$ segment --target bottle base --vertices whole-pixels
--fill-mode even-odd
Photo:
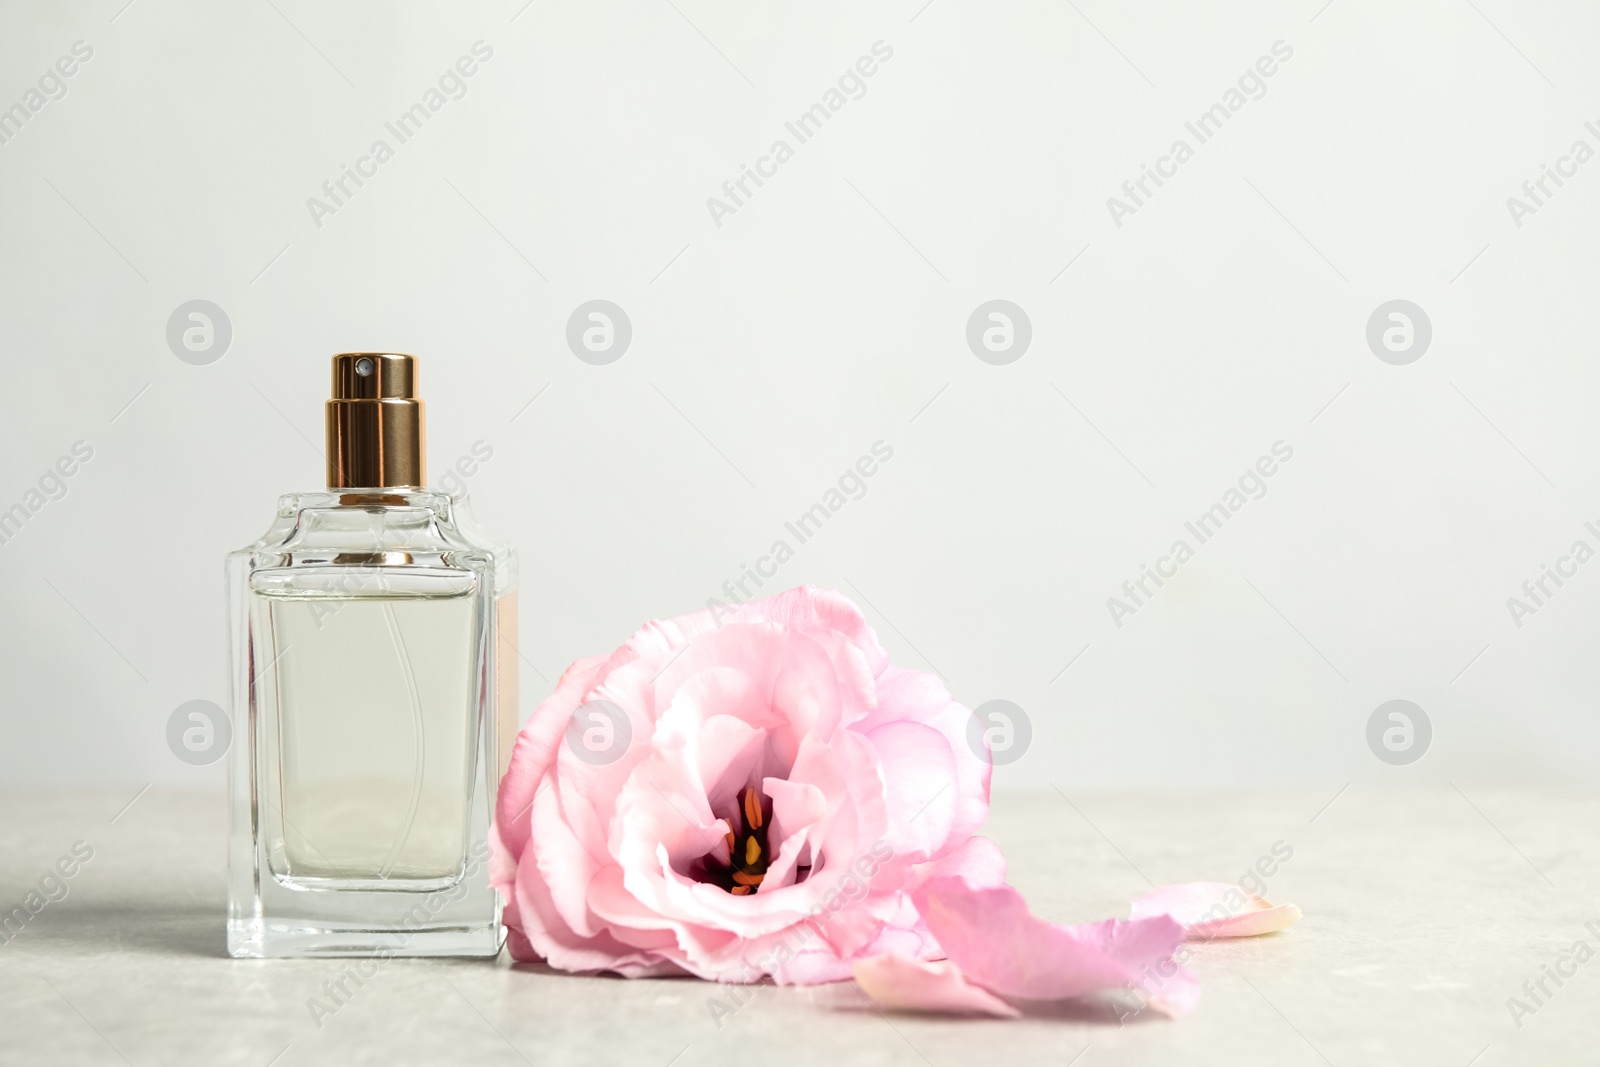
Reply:
[[[228,955],[235,958],[438,957],[493,958],[499,955],[505,932],[499,924],[375,928],[363,926],[315,926],[253,920],[229,920],[227,932]]]

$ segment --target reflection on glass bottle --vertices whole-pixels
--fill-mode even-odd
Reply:
[[[487,543],[462,523],[465,500],[423,488],[423,410],[415,392],[415,360],[402,354],[354,353],[334,357],[334,399],[328,404],[328,491],[286,496],[266,537],[230,557],[236,735],[246,740],[230,756],[234,823],[230,851],[229,950],[235,956],[392,954],[413,955],[495,955],[500,945],[499,900],[486,879],[487,837],[506,721],[515,724],[515,678],[514,559],[509,550]]]

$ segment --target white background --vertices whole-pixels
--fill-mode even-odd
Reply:
[[[223,765],[188,767],[166,748],[167,716],[191,698],[226,702],[222,556],[264,530],[280,492],[317,487],[330,354],[379,348],[418,354],[435,472],[483,440],[494,454],[470,483],[479,519],[521,550],[525,715],[573,657],[610,651],[644,621],[700,608],[881,439],[895,455],[763,591],[814,581],[857,599],[898,664],[939,671],[965,704],[1009,698],[1032,717],[1033,745],[997,782],[1060,787],[1491,784],[1594,785],[1600,562],[1584,568],[1518,628],[1505,603],[1598,520],[1594,239],[1600,163],[1592,161],[1518,228],[1505,202],[1600,119],[1594,60],[1600,12],[1575,2],[1027,3],[738,4],[705,0],[408,5],[112,0],[0,7],[0,108],[16,103],[80,39],[94,55],[0,152],[0,509],[15,503],[79,439],[95,456],[0,552],[0,782],[220,786]],[[1294,457],[1140,612],[1116,626],[1105,604],[1280,439]],[[480,39],[494,56],[337,214],[315,225],[307,204]],[[813,139],[719,228],[706,205],[879,40],[894,53]],[[1278,40],[1294,55],[1142,209],[1116,226],[1105,201],[1160,156]],[[1426,708],[1435,737],[1421,762],[1392,768],[1367,750],[1367,717],[1394,697]],[[596,297],[624,307],[635,336],[618,363],[591,367],[566,347],[568,315]],[[964,339],[969,314],[996,297],[1026,309],[1032,346],[1007,367],[980,362]],[[1392,298],[1425,308],[1434,338],[1421,360],[1394,367],[1367,348],[1367,317]],[[167,348],[167,318],[193,298],[220,304],[234,332],[223,359],[193,367]]]

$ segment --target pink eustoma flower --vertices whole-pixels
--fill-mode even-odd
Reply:
[[[1005,867],[992,843],[975,835],[988,811],[990,764],[966,743],[970,715],[932,675],[895,668],[857,608],[839,594],[802,587],[770,598],[647,625],[610,656],[575,661],[521,730],[498,796],[491,874],[504,899],[511,955],[575,972],[613,971],[628,976],[690,974],[718,981],[800,983],[848,979],[854,960],[882,955],[927,959],[940,951],[913,903],[913,892],[935,876],[955,876],[976,887],[1002,884]]]
[[[807,586],[751,603],[648,624],[612,655],[574,662],[521,731],[499,791],[490,876],[504,898],[511,955],[575,972],[615,972],[629,977],[688,974],[725,982],[815,983],[852,977],[873,1000],[896,1009],[1015,1017],[1015,1002],[1065,999],[1109,989],[1128,989],[1165,1014],[1186,1014],[1198,998],[1197,982],[1178,960],[1184,938],[1244,935],[1280,929],[1300,916],[1292,905],[1275,906],[1218,883],[1166,887],[1135,903],[1131,919],[1067,926],[1036,919],[1005,879],[1005,862],[992,842],[976,834],[988,812],[991,760],[968,745],[973,718],[930,674],[894,668],[858,609],[845,598]]]

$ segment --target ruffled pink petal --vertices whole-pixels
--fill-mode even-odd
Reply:
[[[676,700],[698,675],[708,671],[744,676],[748,688],[740,692],[739,702],[748,706],[747,721],[770,732],[780,760],[793,752],[799,738],[806,736],[830,737],[839,724],[845,703],[864,703],[871,699],[870,678],[859,681],[870,688],[852,696],[844,688],[849,681],[836,675],[822,636],[784,631],[771,623],[726,624],[722,629],[702,635],[660,671],[654,682],[656,706],[664,707]],[[709,702],[709,710],[722,712],[721,699],[708,694],[696,700],[696,704]]]
[[[496,823],[499,828],[499,840],[506,850],[513,869],[528,840],[532,800],[554,762],[571,716],[600,675],[605,657],[592,657],[575,661],[562,675],[553,691],[539,706],[519,733],[508,768],[500,784],[497,799]]]
[[[1129,981],[1133,989],[1158,1011],[1173,1017],[1189,1014],[1198,1002],[1200,991],[1198,979],[1173,958],[1177,947],[1173,938],[1176,923],[1166,915],[1137,920],[1110,920],[1067,927],[1081,943],[1097,950],[1107,958],[1115,960],[1127,968],[1132,976]]]
[[[840,957],[824,945],[821,949],[801,951],[789,959],[772,967],[771,976],[776,985],[808,986],[846,981],[852,977],[852,963]]]
[[[833,916],[821,915],[807,922],[787,940],[790,947],[800,949],[791,957],[779,960],[771,969],[772,980],[779,985],[808,985],[851,980],[853,960],[891,954],[913,958],[924,958],[939,955],[938,949],[908,899],[901,898],[901,903],[886,910],[880,904],[875,907],[883,923],[872,940],[852,956],[841,956],[816,936],[832,921]]]
[[[765,731],[753,728],[740,719],[725,715],[714,715],[701,726],[698,741],[698,770],[710,810],[728,820],[740,808],[739,793],[759,773],[767,743]]]
[[[1199,882],[1161,887],[1133,902],[1130,918],[1137,919],[1166,914],[1184,926],[1188,938],[1199,940],[1260,935],[1279,931],[1292,925],[1302,917],[1301,909],[1292,904],[1275,905],[1232,884],[1209,882]]]
[[[740,949],[753,941],[724,930],[684,921],[661,913],[645,905],[626,889],[620,869],[612,867],[600,871],[589,887],[591,907],[609,930],[627,938],[628,942],[653,946],[659,958],[671,960],[683,971],[704,979],[722,981],[749,981],[741,976]]]
[[[916,722],[898,721],[884,724],[865,734],[878,754],[882,769],[889,824],[895,831],[888,842],[898,855],[913,862],[929,859],[938,854],[948,840],[958,800],[952,785],[955,774],[955,760],[947,739],[936,729]]]
[[[937,675],[889,666],[877,679],[878,706],[854,728],[870,735],[886,724],[897,722],[915,722],[936,730],[948,744],[953,774],[948,778],[950,811],[948,841],[952,848],[979,830],[988,815],[992,766],[987,753],[974,753],[966,741],[972,711],[954,701]]]
[[[1005,885],[1007,869],[1003,854],[992,840],[978,835],[967,839],[957,848],[936,860],[916,868],[915,876],[918,881],[947,876],[960,878],[974,889],[1001,887]]]
[[[839,633],[862,651],[872,675],[880,675],[888,665],[888,658],[874,631],[855,604],[836,591],[805,585],[741,606],[736,615],[739,620],[754,617],[799,631],[830,631]]]
[[[533,806],[534,837],[524,855],[524,864],[531,856],[545,885],[551,904],[560,915],[564,925],[580,936],[591,936],[600,931],[592,924],[584,889],[600,866],[574,834],[562,817],[554,790],[544,790],[536,795]]]
[[[1183,941],[1183,928],[1168,916],[1071,926],[1049,923],[1032,916],[1019,892],[1008,886],[976,890],[958,877],[931,878],[912,895],[931,933],[968,980],[1002,996],[1042,1000],[1067,999],[1106,989],[1138,987],[1159,1007],[1179,1013],[1192,1006],[1193,976],[1170,958]]]
[[[628,696],[647,684],[644,674],[653,669],[636,663],[615,671],[596,684],[584,698],[585,702],[605,702],[614,714],[619,712],[628,720],[629,744],[609,762],[596,763],[584,758],[579,749],[563,740],[549,772],[559,792],[563,811],[577,836],[591,849],[605,842],[606,830],[614,816],[614,805],[620,789],[651,750],[650,739],[657,726],[661,712],[652,701]]]
[[[591,937],[578,936],[562,919],[550,898],[545,880],[537,871],[535,851],[529,850],[524,854],[515,889],[521,928],[513,930],[520,938],[510,939],[514,958],[525,961],[542,958],[561,970],[590,973],[609,970],[633,977],[653,976],[665,973],[681,973],[680,969],[670,964],[660,953],[625,943],[606,933]],[[518,955],[518,949],[524,945],[528,951],[526,955]]]
[[[1021,1013],[1011,1005],[965,980],[960,969],[950,961],[926,962],[897,955],[884,955],[856,961],[852,970],[858,985],[876,1003],[895,1010],[963,1014],[984,1014],[1009,1018],[1019,1017]]]
[[[820,832],[819,824],[825,818],[828,808],[827,800],[821,789],[808,782],[768,777],[762,781],[763,792],[772,799],[772,823],[770,840],[778,842],[776,856],[770,863],[763,882],[762,893],[770,893],[775,889],[795,884],[798,874],[797,867],[803,862],[810,866],[816,858],[810,835]]]

